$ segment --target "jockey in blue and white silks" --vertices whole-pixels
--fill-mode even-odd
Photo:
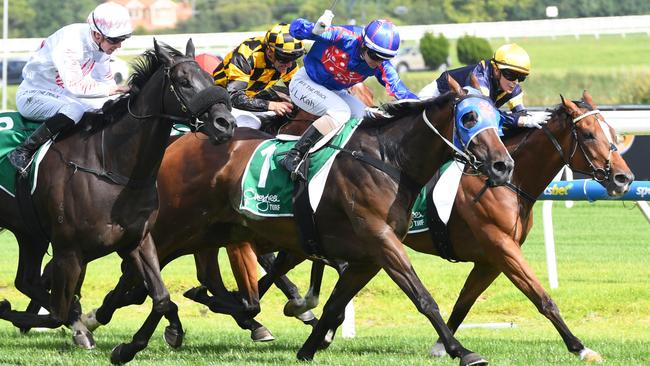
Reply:
[[[386,20],[374,20],[364,28],[356,26],[331,26],[333,14],[327,9],[315,24],[299,17],[290,24],[290,34],[297,39],[306,39],[315,41],[304,60],[304,67],[300,69],[294,77],[289,87],[292,101],[300,108],[319,117],[304,133],[293,149],[280,161],[280,165],[300,176],[298,169],[305,153],[325,135],[336,129],[352,117],[362,118],[365,106],[356,98],[345,90],[373,75],[386,89],[388,94],[399,99],[419,99],[403,83],[395,69],[389,60],[397,54],[400,42],[399,34],[394,24]]]

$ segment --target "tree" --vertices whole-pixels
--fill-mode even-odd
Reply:
[[[445,64],[449,56],[449,41],[441,34],[436,38],[432,33],[426,32],[420,41],[420,50],[427,67],[434,70],[439,68],[441,65]]]

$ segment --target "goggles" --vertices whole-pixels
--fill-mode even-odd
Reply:
[[[285,64],[290,63],[298,59],[304,53],[301,51],[290,53],[286,52],[276,49],[275,52],[275,60],[278,62]]]
[[[118,44],[131,37],[131,33],[117,37],[107,37],[101,30],[97,25],[96,20],[95,22],[94,11],[92,15],[92,20],[95,27],[99,33],[108,43],[113,45]]]
[[[381,62],[389,59],[393,57],[387,57],[375,51],[368,48],[366,48],[366,52],[369,58],[370,58],[375,61]]]
[[[500,69],[501,73],[502,73],[503,77],[510,81],[517,81],[521,83],[521,82],[525,81],[527,75],[514,71],[510,69]]]

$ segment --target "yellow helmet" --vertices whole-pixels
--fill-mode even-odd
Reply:
[[[298,59],[304,52],[303,43],[299,40],[295,39],[289,32],[289,25],[285,23],[281,23],[274,26],[266,33],[265,42],[271,51],[273,61],[277,60],[283,62],[289,62]]]
[[[493,61],[499,69],[509,69],[526,75],[530,73],[531,63],[528,53],[521,47],[514,43],[506,44],[498,48],[495,52],[493,59]]]

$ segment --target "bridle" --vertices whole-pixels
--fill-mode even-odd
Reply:
[[[191,131],[195,132],[200,130],[206,124],[198,118],[205,113],[209,107],[197,108],[192,108],[196,103],[187,100],[183,94],[178,92],[178,87],[171,75],[174,68],[182,64],[191,62],[196,63],[194,59],[187,59],[176,62],[169,66],[165,66],[163,70],[163,76],[162,81],[163,85],[162,90],[168,89],[175,98],[180,106],[181,111],[187,115],[181,116],[165,113],[165,97],[167,93],[161,93],[161,103],[162,113],[142,115],[135,115],[131,109],[131,100],[134,99],[130,96],[127,103],[127,109],[130,116],[137,119],[148,119],[154,117],[165,118],[177,122],[183,122],[190,127]],[[203,90],[193,97],[193,100],[203,94],[207,90],[214,88],[212,86]]]
[[[562,148],[552,133],[544,125],[543,129],[545,133],[551,141],[562,158],[565,164],[574,171],[592,178],[597,182],[601,183],[610,179],[612,172],[610,160],[613,152],[617,151],[617,148],[606,132],[605,134],[609,141],[609,149],[608,156],[603,167],[599,168],[595,166],[585,150],[584,143],[581,143],[578,137],[576,125],[585,118],[594,115],[601,128],[604,130],[604,126],[609,126],[607,123],[596,115],[600,115],[600,111],[596,109],[588,111],[572,119],[571,127],[574,144],[570,156],[567,158]],[[591,172],[576,169],[572,166],[571,162],[578,148],[579,147],[584,159],[591,170]]]

